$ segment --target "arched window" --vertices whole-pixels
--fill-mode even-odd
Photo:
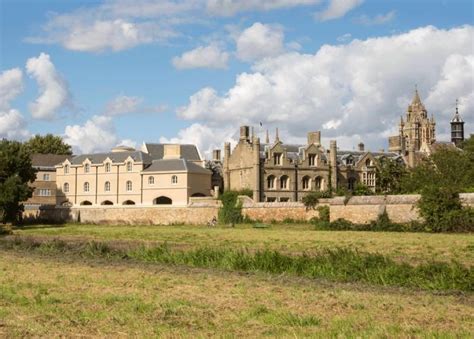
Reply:
[[[106,200],[102,202],[101,205],[113,205],[113,202],[109,200]]]
[[[270,189],[274,189],[275,187],[275,176],[271,175],[267,177],[267,188]]]
[[[104,191],[109,192],[111,189],[111,185],[109,181],[106,181],[104,185]]]
[[[164,196],[161,196],[153,200],[153,204],[158,205],[171,205],[172,203],[172,199],[168,197]]]
[[[131,181],[127,181],[126,184],[126,191],[132,191],[132,183]]]
[[[110,172],[111,170],[111,164],[110,163],[106,163],[105,166],[105,172]]]
[[[127,167],[127,172],[131,172],[133,167],[132,168],[132,163],[130,160],[129,163],[128,161],[126,165]]]
[[[303,176],[302,183],[302,188],[305,190],[309,190],[310,188],[310,177],[306,176],[304,178]]]
[[[123,205],[135,205],[135,202],[130,200],[127,200],[123,202]]]
[[[89,164],[85,164],[84,167],[84,171],[85,173],[89,173],[90,171],[90,165]]]
[[[172,184],[177,184],[178,182],[178,177],[175,175],[173,175],[171,180]]]
[[[69,185],[68,183],[64,183],[63,187],[63,191],[64,193],[68,193],[69,191]]]
[[[322,190],[323,186],[323,179],[319,176],[315,178],[315,186],[317,190]]]
[[[86,200],[86,201],[81,202],[80,205],[85,205],[89,206],[92,205],[92,202]]]
[[[373,166],[373,163],[371,159],[367,159],[365,163],[367,167]]]
[[[64,173],[67,174],[69,173],[69,165],[65,165],[64,168]]]
[[[288,184],[289,180],[288,176],[285,175],[280,178],[280,189],[288,189]]]
[[[85,182],[83,186],[83,191],[85,192],[89,192],[90,188],[90,186],[88,182]]]
[[[153,176],[149,176],[148,179],[148,184],[150,185],[154,185],[155,181]]]

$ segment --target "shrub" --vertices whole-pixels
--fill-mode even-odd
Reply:
[[[317,210],[319,213],[319,218],[321,221],[328,222],[330,221],[330,210],[329,206],[325,205],[323,206],[319,206],[317,209]]]
[[[221,203],[222,201],[222,206],[219,210],[218,215],[219,222],[226,224],[230,224],[234,225],[234,224],[242,222],[243,218],[242,213],[242,206],[238,199],[239,192],[233,191],[225,191],[220,197]]]
[[[305,195],[302,199],[302,201],[308,211],[310,209],[315,209],[316,206],[321,198],[331,198],[332,194],[328,191],[313,191]]]
[[[251,198],[253,198],[253,192],[252,190],[247,188],[248,189],[244,189],[237,191],[236,190],[237,195],[243,196],[247,196]]]

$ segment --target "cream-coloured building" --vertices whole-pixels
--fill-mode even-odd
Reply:
[[[211,171],[207,170],[196,146],[192,145],[166,144],[144,144],[141,151],[126,147],[118,147],[107,153],[85,154],[68,159],[56,167],[56,175],[57,189],[62,192],[63,200],[60,205],[169,205],[184,206],[188,204],[190,197],[202,197],[211,195]]]

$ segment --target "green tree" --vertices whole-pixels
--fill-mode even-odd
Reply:
[[[397,161],[389,158],[380,158],[377,168],[376,179],[376,192],[383,194],[398,194],[402,193],[402,182],[404,178],[407,174],[407,171],[404,165]]]
[[[46,134],[46,136],[36,135],[27,141],[25,145],[30,151],[32,153],[49,154],[49,153],[53,154],[66,155],[72,155],[72,150],[70,145],[66,144],[60,136],[55,136],[51,134]]]
[[[36,177],[35,170],[32,166],[29,150],[25,145],[15,141],[9,141],[5,139],[0,141],[0,220],[4,225],[7,221],[15,223],[19,221],[19,215],[23,208],[21,202],[27,200],[32,194],[32,188],[27,184],[34,181]]]

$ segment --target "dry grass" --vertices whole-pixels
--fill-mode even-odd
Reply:
[[[145,337],[161,335],[166,337],[227,336],[235,337],[284,336],[316,336],[409,337],[414,336],[467,337],[474,332],[474,300],[472,294],[439,295],[425,292],[369,287],[358,285],[338,284],[285,277],[273,277],[261,274],[241,274],[208,270],[106,261],[41,256],[24,252],[0,251],[0,336],[102,336],[115,337],[136,336]]]
[[[223,246],[237,248],[262,249],[266,248],[275,249],[284,253],[290,253],[315,252],[321,249],[339,247],[349,247],[369,252],[375,252],[387,255],[399,261],[404,261],[412,263],[423,262],[428,260],[445,261],[455,260],[465,265],[474,266],[474,234],[440,234],[418,233],[326,231],[314,231],[311,225],[289,225],[273,226],[269,229],[254,229],[247,225],[239,225],[236,229],[224,228],[212,228],[193,226],[109,226],[87,225],[67,225],[63,227],[46,226],[34,227],[15,231],[15,234],[42,235],[46,236],[77,237],[101,240],[134,240],[152,242],[166,242],[172,246],[182,247]]]

